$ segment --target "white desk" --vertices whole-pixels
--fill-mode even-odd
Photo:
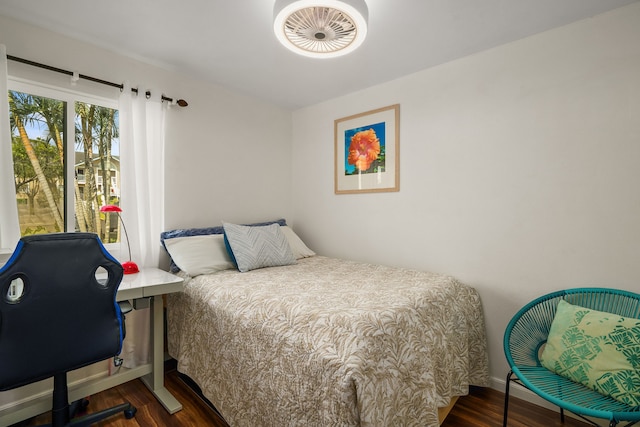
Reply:
[[[151,348],[152,354],[151,371],[140,378],[170,414],[174,413],[182,409],[182,406],[164,386],[164,324],[163,295],[175,292],[181,292],[183,288],[183,279],[167,272],[156,268],[144,268],[138,273],[125,275],[121,283],[116,297],[118,301],[131,300],[142,298],[151,298]]]
[[[162,295],[175,292],[181,292],[183,288],[183,279],[167,272],[156,268],[145,268],[135,274],[125,275],[121,283],[116,297],[118,301],[131,300],[145,301],[148,297],[151,308],[151,347],[152,359],[150,363],[130,369],[123,368],[116,374],[109,376],[105,376],[78,384],[69,386],[69,401],[71,402],[129,381],[138,378],[142,380],[168,412],[172,414],[182,409],[182,405],[177,400],[164,386],[164,337],[163,304]],[[31,399],[23,401],[12,407],[0,411],[0,426],[10,425],[51,410],[51,394],[47,392],[45,396],[39,395]]]

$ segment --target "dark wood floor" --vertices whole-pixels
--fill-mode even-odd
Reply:
[[[140,380],[134,380],[114,388],[90,397],[90,410],[98,410],[119,404],[125,397],[139,410],[134,419],[128,420],[121,414],[95,425],[101,427],[185,427],[194,426],[229,427],[226,423],[194,393],[192,389],[184,383],[175,369],[171,369],[165,375],[165,385],[183,405],[184,409],[170,416]],[[502,427],[503,401],[504,394],[493,389],[473,387],[469,395],[460,398],[441,427]],[[568,427],[589,426],[566,416],[566,424],[561,424],[557,413],[512,397],[510,402],[509,427],[550,427],[561,426]],[[48,421],[50,417],[45,414],[20,424],[20,427],[34,426]]]
[[[172,369],[165,374],[165,386],[178,400],[183,406],[182,410],[170,415],[140,380],[134,380],[89,397],[89,412],[101,410],[121,403],[126,399],[138,409],[134,418],[127,420],[122,413],[94,425],[98,427],[200,427],[204,426],[219,427],[229,427],[220,416],[201,400],[196,393],[181,380],[176,370]],[[44,414],[26,422],[11,427],[21,427],[36,426],[43,423],[50,422],[50,414]]]
[[[502,426],[504,405],[504,393],[488,388],[472,387],[469,395],[460,398],[447,417],[441,427],[497,427]],[[508,427],[588,427],[591,425],[565,415],[565,424],[561,423],[559,413],[549,410],[510,396],[508,423]]]

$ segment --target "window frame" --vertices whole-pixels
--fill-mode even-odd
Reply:
[[[110,98],[39,82],[27,79],[12,76],[8,76],[7,82],[9,91],[18,91],[32,95],[50,98],[66,102],[66,120],[65,127],[67,131],[64,136],[65,150],[65,187],[73,182],[75,171],[75,102],[82,102],[119,110],[119,103],[118,98]],[[75,221],[73,215],[75,215],[75,192],[65,188],[64,205],[64,216],[65,232],[75,232]],[[122,242],[110,243],[102,242],[106,249],[118,251]],[[120,187],[125,183],[120,169]]]

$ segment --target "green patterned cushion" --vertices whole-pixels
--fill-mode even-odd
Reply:
[[[558,305],[556,314],[553,320],[546,345],[541,355],[541,362],[544,367],[556,373],[629,405],[634,406],[640,405],[640,319],[626,318],[614,314],[593,310],[570,304],[563,300]]]

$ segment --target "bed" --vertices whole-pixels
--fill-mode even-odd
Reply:
[[[238,271],[243,261],[233,257],[237,248],[222,235],[223,227],[162,232],[162,240],[170,253],[173,271],[185,278],[184,292],[169,295],[167,301],[168,351],[177,361],[179,371],[192,379],[232,427],[283,426],[438,426],[438,408],[446,407],[454,397],[467,394],[469,385],[487,386],[489,382],[485,329],[481,301],[476,290],[446,275],[331,258],[313,254],[286,224],[281,221],[244,227],[255,230],[269,228],[284,236],[294,260],[290,262]],[[218,257],[216,267],[186,264],[203,250]],[[189,244],[189,238],[197,236],[203,240],[208,236],[210,246]]]

